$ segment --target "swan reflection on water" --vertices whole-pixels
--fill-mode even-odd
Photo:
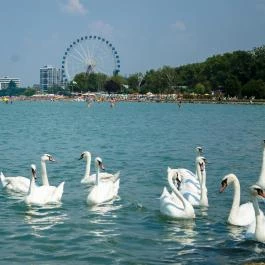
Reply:
[[[199,233],[194,230],[196,226],[195,221],[191,220],[173,220],[175,221],[170,221],[165,228],[166,228],[164,240],[166,241],[170,241],[170,242],[174,241],[181,244],[186,246],[187,245],[193,246],[195,243],[196,238],[198,234]]]
[[[60,205],[48,205],[50,206],[40,207],[29,207],[25,213],[25,220],[32,228],[35,232],[48,230],[55,226],[59,224],[63,224],[68,218],[67,214],[59,210]]]
[[[236,226],[232,225],[228,225],[227,227],[229,236],[234,240],[239,241],[245,240],[245,232],[246,228],[244,227]]]
[[[89,213],[93,215],[94,218],[88,219],[90,219],[89,222],[94,223],[101,223],[103,219],[101,218],[105,216],[107,216],[105,217],[111,216],[112,219],[117,217],[116,213],[114,212],[122,208],[122,205],[120,204],[113,204],[113,202],[108,202],[110,203],[106,203],[98,205],[93,206],[88,208]]]

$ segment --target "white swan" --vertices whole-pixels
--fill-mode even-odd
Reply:
[[[180,174],[182,178],[182,181],[180,187],[183,191],[184,192],[192,192],[198,194],[200,194],[200,189],[201,175],[199,170],[198,172],[198,165],[197,167],[199,157],[202,157],[202,148],[200,147],[196,147],[196,151],[195,168],[195,174],[189,170],[184,168],[180,168],[178,169]]]
[[[180,168],[181,180],[180,189],[179,189],[182,194],[192,205],[208,207],[208,200],[206,182],[206,170],[205,163],[206,159],[205,158],[201,156],[197,156],[196,161],[196,178],[193,176],[189,175],[188,178],[185,174],[184,175],[182,170]],[[199,183],[199,188],[197,185],[197,179]]]
[[[168,180],[169,185],[172,190],[172,194],[169,193],[166,187],[164,187],[163,191],[160,197],[160,212],[164,215],[175,218],[186,219],[190,219],[195,218],[195,214],[193,206],[186,200],[176,187],[173,182],[173,178],[176,177],[176,174],[179,174],[178,171],[168,168],[167,172]]]
[[[64,186],[64,182],[59,185],[57,189],[52,186],[42,185],[44,186],[38,186],[35,184],[36,176],[36,168],[35,164],[32,164],[31,167],[32,173],[32,177],[30,183],[30,187],[27,195],[24,200],[25,200],[26,204],[35,205],[42,205],[58,203],[62,200],[61,199],[62,195]]]
[[[227,222],[232,225],[239,226],[247,226],[251,224],[255,219],[255,212],[253,206],[254,205],[250,202],[245,203],[240,205],[240,183],[238,179],[235,174],[229,174],[225,176],[224,176],[221,182],[220,192],[224,191],[228,185],[233,184],[234,188],[234,193],[232,205],[228,218]]]
[[[96,181],[94,185],[89,189],[86,201],[88,205],[95,205],[110,201],[115,198],[118,194],[120,178],[119,179],[119,174],[117,175],[112,175],[112,177],[107,178],[103,179],[101,178],[100,169],[104,170],[104,168],[101,157],[100,159],[98,156],[95,160],[96,174]]]
[[[246,238],[254,240],[260,242],[265,243],[265,218],[262,212],[260,211],[258,202],[257,197],[265,198],[265,194],[264,189],[257,185],[252,185],[250,188],[250,192],[254,209],[255,211],[255,220],[248,228],[246,234]]]
[[[49,154],[44,154],[41,158],[41,168],[42,184],[48,186],[49,186],[48,175],[47,177],[46,161],[56,162],[55,161],[55,159]]]
[[[63,194],[64,188],[64,182],[61,182],[57,187],[55,186],[51,186],[49,183],[46,166],[46,161],[56,162],[53,156],[49,154],[44,154],[41,158],[41,171],[42,183],[44,187],[50,187],[49,188],[49,190],[53,190],[56,195],[54,198],[55,201],[60,201]],[[42,188],[44,189],[46,188]]]
[[[257,180],[256,184],[264,189],[265,189],[265,140],[263,140],[263,153],[262,162],[261,171],[258,181]]]
[[[10,191],[12,191],[18,193],[22,193],[27,194],[29,190],[30,184],[30,178],[23,177],[21,176],[11,177],[7,177],[1,172],[0,178],[2,183],[3,187]],[[52,156],[48,154],[44,154],[41,158],[42,177],[42,181],[43,185],[49,185],[47,174],[46,165],[45,161],[55,161],[53,157]]]
[[[18,193],[24,193],[26,194],[28,192],[30,184],[30,179],[22,176],[10,177],[6,177],[1,171],[0,177],[3,188],[4,188],[10,191]]]
[[[86,151],[82,153],[79,159],[79,160],[84,159],[86,159],[86,165],[85,174],[81,181],[82,184],[93,185],[96,183],[96,174],[94,174],[90,175],[91,161],[91,153],[88,151]],[[118,178],[120,173],[119,170],[118,172],[114,174],[115,175],[105,172],[100,172],[100,178],[102,179],[113,178],[113,176],[116,178]]]

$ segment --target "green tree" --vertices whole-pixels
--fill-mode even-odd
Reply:
[[[205,87],[202,83],[198,83],[197,85],[196,83],[195,89],[195,93],[203,95],[201,94],[205,94],[205,90],[206,92]]]
[[[240,97],[241,95],[241,85],[239,81],[236,76],[229,76],[225,81],[224,87],[224,91],[226,96],[232,96],[232,97],[236,96]]]
[[[254,97],[258,99],[262,99],[265,98],[265,83],[263,80],[259,79],[260,80],[251,80],[246,84],[243,86],[242,91],[242,96],[245,96],[249,98],[252,97]]]
[[[252,53],[253,57],[253,74],[252,79],[256,79],[256,80],[260,79],[264,81],[265,83],[265,45],[262,46],[257,48],[254,48]]]
[[[25,96],[29,97],[30,96],[34,96],[32,95],[36,94],[36,89],[31,88],[27,88],[24,93]]]
[[[17,87],[16,83],[12,80],[11,80],[8,85],[8,88],[6,88],[11,90],[12,89],[16,89]]]

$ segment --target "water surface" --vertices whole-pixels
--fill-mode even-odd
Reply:
[[[231,205],[233,191],[230,186],[224,194],[219,194],[220,181],[225,174],[234,172],[241,181],[241,197],[244,202],[249,199],[248,187],[257,180],[261,169],[262,143],[264,138],[265,106],[244,105],[184,104],[180,108],[175,104],[139,103],[119,103],[113,109],[106,103],[94,104],[90,109],[83,102],[16,102],[12,104],[0,104],[0,170],[7,175],[22,175],[30,177],[30,164],[35,163],[40,171],[40,156],[45,153],[52,154],[58,162],[46,164],[51,185],[58,185],[61,181],[65,181],[65,188],[61,205],[57,207],[29,207],[25,205],[22,198],[18,198],[1,189],[0,194],[1,220],[0,257],[0,264],[80,264],[242,264],[250,260],[265,260],[265,245],[244,239],[245,229],[227,225],[226,221]],[[163,188],[167,184],[166,175],[167,167],[184,167],[194,171],[195,167],[195,149],[198,145],[202,146],[207,160],[207,183],[209,203],[209,209],[196,208],[196,220],[180,221],[166,218],[159,213],[159,197]],[[108,172],[121,171],[119,198],[111,204],[91,208],[86,205],[86,191],[80,182],[85,170],[85,162],[77,159],[84,150],[91,151],[93,158],[101,156]]]

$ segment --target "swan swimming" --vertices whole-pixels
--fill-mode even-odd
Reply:
[[[86,200],[88,205],[95,205],[110,201],[115,198],[118,194],[119,186],[120,179],[119,174],[115,175],[112,175],[112,177],[106,178],[101,178],[100,169],[104,170],[104,166],[103,165],[102,160],[100,157],[96,157],[95,159],[96,177],[96,181],[94,185],[89,188],[87,198]]]
[[[196,147],[195,152],[196,150],[195,167],[195,174],[189,170],[184,168],[180,168],[178,169],[180,174],[182,178],[182,183],[181,181],[180,190],[181,188],[183,192],[191,192],[199,195],[200,193],[200,187],[201,175],[199,170],[198,172],[198,167],[197,165],[199,156],[200,157],[202,157],[202,147]]]
[[[176,187],[173,182],[173,179],[177,177],[178,176],[175,175],[180,173],[178,171],[174,169],[168,168],[167,171],[168,184],[172,190],[172,194],[168,191],[166,187],[164,187],[163,191],[160,197],[160,211],[163,215],[174,218],[185,219],[191,219],[195,218],[195,214],[194,209],[190,202],[185,199],[184,197]]]
[[[30,184],[30,179],[22,176],[10,177],[6,177],[1,171],[0,176],[1,181],[3,188],[4,188],[10,191],[18,193],[24,193],[26,194],[28,192]]]
[[[86,151],[82,153],[79,159],[79,160],[84,159],[86,160],[86,165],[85,174],[81,181],[82,184],[93,185],[96,183],[96,178],[97,178],[96,174],[94,174],[90,175],[91,163],[91,153],[88,151]],[[114,178],[112,177],[118,178],[120,173],[119,170],[118,172],[114,174],[115,175],[105,172],[100,172],[99,174],[101,179]]]
[[[46,163],[46,161],[55,162],[55,160],[52,155],[48,154],[44,154],[41,158],[41,171],[42,181],[42,185],[44,185],[49,186],[49,182],[47,174]]]
[[[12,192],[27,194],[29,190],[30,184],[30,178],[27,178],[22,176],[10,177],[6,177],[1,171],[0,177],[3,188],[5,188],[10,191],[14,191]],[[41,164],[42,172],[41,170],[42,178],[42,184],[45,185],[49,185],[49,183],[47,175],[46,165],[45,161],[50,161],[54,162],[55,161],[53,157],[52,156],[48,154],[44,154],[41,158]]]
[[[192,205],[196,206],[200,205],[201,206],[208,207],[208,200],[206,182],[206,168],[205,164],[206,160],[205,158],[201,156],[197,156],[196,159],[196,177],[195,179],[195,175],[190,175],[188,176],[184,174],[183,173],[182,169],[180,169],[181,178],[181,182],[180,187],[179,189],[182,194]],[[199,183],[199,188],[197,185],[197,180]]]
[[[227,222],[232,225],[239,226],[247,226],[251,224],[255,219],[255,211],[252,202],[248,202],[240,205],[240,183],[236,175],[231,173],[223,177],[222,181],[221,182],[220,193],[224,191],[228,185],[233,184],[234,189],[234,193],[233,200],[230,212],[228,218]]]
[[[259,204],[257,198],[259,197],[263,199],[265,198],[265,193],[264,189],[257,185],[252,185],[250,188],[250,192],[254,209],[255,211],[255,218],[254,222],[250,225],[249,226],[246,232],[246,237],[247,239],[251,239],[260,242],[265,243],[265,218],[263,214],[260,210],[259,208]]]
[[[42,185],[44,186],[37,186],[35,182],[37,177],[36,176],[36,166],[37,165],[33,164],[31,165],[32,177],[30,183],[30,187],[27,195],[24,200],[26,204],[33,205],[42,205],[60,203],[63,191],[64,186],[64,182],[61,183],[56,189],[52,186]]]

